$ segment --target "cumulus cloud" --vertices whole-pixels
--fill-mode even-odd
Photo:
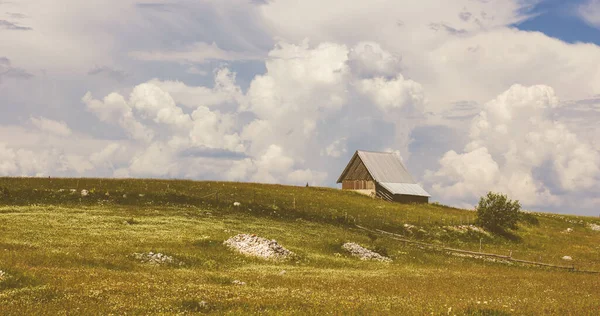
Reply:
[[[51,133],[60,136],[68,136],[72,133],[71,129],[67,126],[65,122],[60,122],[42,117],[35,118],[33,117],[30,119],[33,125],[40,130],[44,132]]]
[[[398,54],[394,54],[384,49],[377,42],[360,42],[350,51],[349,58],[349,63],[358,75],[367,77],[378,76],[395,76],[401,71],[401,58]]]
[[[33,151],[21,148],[8,147],[5,143],[0,143],[0,175],[7,176],[32,176],[61,175],[79,174],[82,175],[91,170],[93,166],[83,155],[67,154],[56,149],[50,150]]]
[[[380,76],[392,73],[385,67],[398,61],[391,54],[374,43],[368,44],[376,48],[376,54],[368,61],[355,53],[366,50],[364,42],[352,48],[333,43],[323,43],[313,46],[306,40],[298,44],[280,42],[269,54],[266,64],[266,73],[254,77],[245,93],[236,82],[236,74],[226,67],[214,71],[214,84],[212,88],[188,85],[179,81],[164,81],[156,79],[134,86],[128,98],[117,92],[110,93],[101,100],[94,99],[89,91],[82,99],[88,110],[97,116],[100,121],[119,126],[125,133],[130,142],[145,144],[125,151],[121,145],[110,144],[90,157],[90,164],[108,169],[115,176],[187,177],[194,176],[269,182],[324,184],[329,176],[319,156],[309,157],[315,146],[324,147],[322,158],[338,159],[347,153],[347,142],[361,142],[362,133],[344,134],[343,129],[367,112],[378,118],[364,126],[376,134],[379,128],[377,120],[389,121],[390,127],[395,118],[387,112],[415,105],[416,110],[424,102],[423,91],[419,84],[396,73],[388,78]],[[396,141],[406,143],[410,127],[404,127]],[[396,139],[393,133],[379,139]],[[109,158],[114,155],[123,156],[116,162]],[[343,108],[355,109],[347,114]]]
[[[411,105],[417,107],[422,106],[425,98],[423,88],[420,84],[414,81],[405,79],[402,75],[398,74],[397,77],[391,80],[387,80],[381,77],[361,80],[358,84],[359,91],[371,98],[374,103],[382,109],[385,110],[396,108],[400,108]]]
[[[600,153],[586,142],[581,140],[563,124],[554,120],[550,113],[560,105],[552,88],[545,86],[529,86],[514,85],[496,98],[486,103],[479,115],[471,121],[470,142],[466,145],[463,153],[447,152],[440,160],[440,169],[434,172],[430,171],[426,172],[426,179],[430,182],[435,193],[450,199],[474,199],[487,191],[499,191],[507,193],[529,205],[550,205],[558,203],[562,194],[590,190],[600,183]]]
[[[102,100],[97,100],[92,98],[92,94],[88,91],[82,99],[89,111],[95,114],[101,121],[109,123],[115,123],[122,127],[132,139],[146,142],[150,142],[154,137],[154,133],[135,118],[133,114],[132,107],[128,104],[123,96],[117,93],[111,93]]]
[[[212,89],[202,86],[189,86],[180,81],[163,81],[156,79],[149,81],[154,85],[169,93],[177,103],[190,108],[195,108],[199,106],[204,106],[208,107],[219,106],[225,104],[237,103],[243,106],[245,102],[245,97],[243,92],[236,82],[236,74],[227,68],[218,68],[213,72],[214,76],[214,85]]]

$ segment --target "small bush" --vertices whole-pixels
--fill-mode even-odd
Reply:
[[[537,217],[534,215],[530,213],[522,212],[520,212],[520,221],[522,221],[528,224],[533,225],[539,225],[539,221]]]
[[[507,196],[502,194],[489,192],[486,196],[481,198],[477,207],[477,224],[486,229],[493,232],[504,232],[508,229],[517,229],[517,222],[521,219],[520,204],[518,200],[513,201],[508,199]]]

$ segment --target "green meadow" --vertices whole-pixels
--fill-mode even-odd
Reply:
[[[162,314],[305,315],[309,314],[360,315],[600,315],[600,275],[581,271],[600,271],[600,231],[591,230],[592,225],[600,225],[600,218],[534,213],[511,234],[502,236],[481,232],[448,228],[474,223],[475,212],[441,205],[395,204],[336,189],[243,183],[154,180],[0,178],[0,272],[0,315],[137,315]],[[242,232],[273,239],[296,254],[291,260],[271,261],[240,255],[223,245],[223,241]],[[360,229],[355,225],[392,232],[408,239],[447,247],[507,255],[520,259],[573,267],[563,269],[488,260],[458,255],[393,239],[389,236]],[[346,242],[354,242],[393,259],[391,263],[363,261],[351,256],[340,247]],[[149,252],[167,254],[178,263],[156,265],[140,262],[132,254]]]

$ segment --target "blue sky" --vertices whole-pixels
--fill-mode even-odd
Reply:
[[[249,1],[245,0],[50,0],[0,1],[0,176],[139,177],[176,178],[335,186],[337,178],[356,149],[398,152],[414,177],[432,196],[432,201],[470,208],[488,191],[499,191],[519,200],[530,210],[597,215],[600,186],[600,61],[600,1],[478,0],[384,0],[380,1],[308,0]]]
[[[566,1],[556,0],[546,0],[536,5],[528,12],[534,16],[525,21],[513,25],[521,30],[528,31],[539,31],[551,37],[557,38],[563,41],[570,43],[578,42],[600,44],[600,31],[595,27],[591,26],[578,16],[576,11],[578,6],[587,2],[584,0]]]

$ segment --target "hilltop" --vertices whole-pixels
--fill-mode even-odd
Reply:
[[[0,282],[0,314],[61,313],[72,311],[79,313],[170,313],[204,312],[211,313],[289,313],[470,314],[593,314],[599,300],[600,275],[479,259],[417,246],[357,228],[378,229],[395,233],[407,239],[448,247],[502,254],[521,259],[573,266],[581,270],[600,270],[600,232],[591,229],[592,225],[600,225],[598,218],[532,213],[530,222],[523,222],[513,236],[498,236],[470,227],[476,217],[473,211],[432,204],[395,204],[336,189],[243,183],[156,180],[0,178],[0,268],[8,277]],[[237,254],[222,243],[227,239],[242,232],[275,240],[296,255],[291,261],[267,261]],[[341,247],[345,242],[354,242],[391,258],[392,263],[357,260]],[[169,264],[150,265],[134,255],[151,253],[167,256]],[[570,256],[573,260],[566,262],[562,256]]]

